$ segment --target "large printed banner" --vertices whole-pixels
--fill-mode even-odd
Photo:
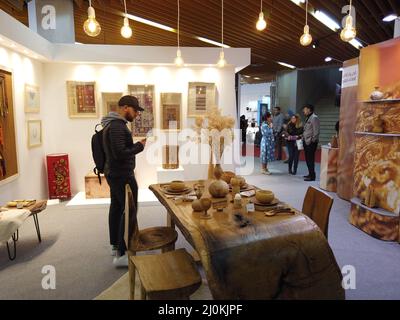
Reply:
[[[339,139],[339,149],[337,179],[337,192],[338,196],[346,200],[350,200],[353,195],[353,178],[354,155],[355,147],[354,134],[357,118],[357,95],[359,75],[359,71],[358,58],[344,62],[342,77],[342,88],[340,114]]]

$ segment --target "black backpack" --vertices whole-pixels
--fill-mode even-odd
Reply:
[[[103,144],[103,134],[105,130],[105,128],[98,130],[97,129],[98,126],[101,126],[101,124],[97,124],[95,127],[95,133],[92,137],[91,143],[92,153],[93,159],[95,163],[95,167],[93,171],[98,177],[99,182],[101,185],[101,178],[100,174],[104,173],[104,169],[106,160],[106,157]]]

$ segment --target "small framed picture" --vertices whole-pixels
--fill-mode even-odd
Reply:
[[[135,96],[138,100],[140,106],[145,110],[141,112],[140,117],[138,117],[132,122],[131,129],[133,137],[138,138],[143,138],[147,136],[149,132],[154,129],[155,125],[155,89],[154,85],[148,85],[128,85],[128,94]]]
[[[40,111],[40,96],[39,87],[34,85],[26,84],[25,85],[25,108],[24,108],[26,113],[39,113]]]
[[[181,130],[181,123],[182,119],[181,114],[181,93],[161,93],[161,108],[160,106],[161,112],[161,130]]]
[[[105,116],[111,111],[117,112],[118,110],[118,103],[123,94],[122,92],[102,92],[103,115],[104,116]]]
[[[27,122],[28,142],[28,148],[32,148],[36,147],[41,146],[42,142],[42,129],[41,120],[28,120]]]
[[[187,116],[190,117],[202,116],[206,115],[210,108],[216,106],[216,86],[214,83],[194,82],[189,82],[188,93],[188,112]]]
[[[96,86],[95,82],[85,82],[67,81],[68,110],[70,118],[98,118],[98,110],[96,102]]]

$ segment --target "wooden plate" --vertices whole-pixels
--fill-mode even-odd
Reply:
[[[276,197],[272,202],[268,203],[262,203],[258,202],[255,198],[254,200],[254,204],[260,206],[266,207],[270,207],[275,206],[279,204],[279,201]]]
[[[243,187],[240,188],[241,193],[242,191],[246,191],[253,190],[254,188],[254,187],[246,183]],[[232,186],[230,185],[229,184],[229,189],[232,190]]]
[[[170,189],[168,188],[170,187],[166,186],[161,188],[164,193],[176,195],[184,194],[189,193],[193,190],[191,187],[188,187],[180,191],[178,191]]]

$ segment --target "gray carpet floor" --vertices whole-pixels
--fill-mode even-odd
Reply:
[[[106,209],[67,210],[64,202],[47,208],[39,217],[42,234],[42,243],[38,243],[32,217],[20,229],[20,238],[18,242],[17,260],[8,261],[5,245],[0,244],[0,299],[93,299],[108,288],[126,273],[127,269],[117,269],[113,267],[108,242],[108,213]],[[356,271],[356,289],[346,291],[346,299],[400,299],[400,277],[398,277],[398,267],[400,263],[400,247],[398,243],[380,241],[371,237],[349,224],[348,219],[350,204],[332,194],[335,198],[329,222],[329,242],[340,267],[347,265],[354,266]],[[280,199],[287,202],[300,210],[307,187],[312,184],[318,186],[318,181],[310,183],[303,182],[302,176],[306,173],[305,163],[301,163],[297,177],[286,175],[287,167],[281,162],[274,162],[269,169],[274,173],[270,176],[260,175],[258,168],[252,175],[247,177],[248,182],[263,188],[272,189]],[[166,212],[162,206],[140,208],[138,219],[141,227],[164,225],[166,220]],[[42,268],[48,265],[54,266],[56,271],[56,289],[46,290],[42,288],[43,273]],[[189,245],[180,234],[176,247],[185,247],[190,250]]]

